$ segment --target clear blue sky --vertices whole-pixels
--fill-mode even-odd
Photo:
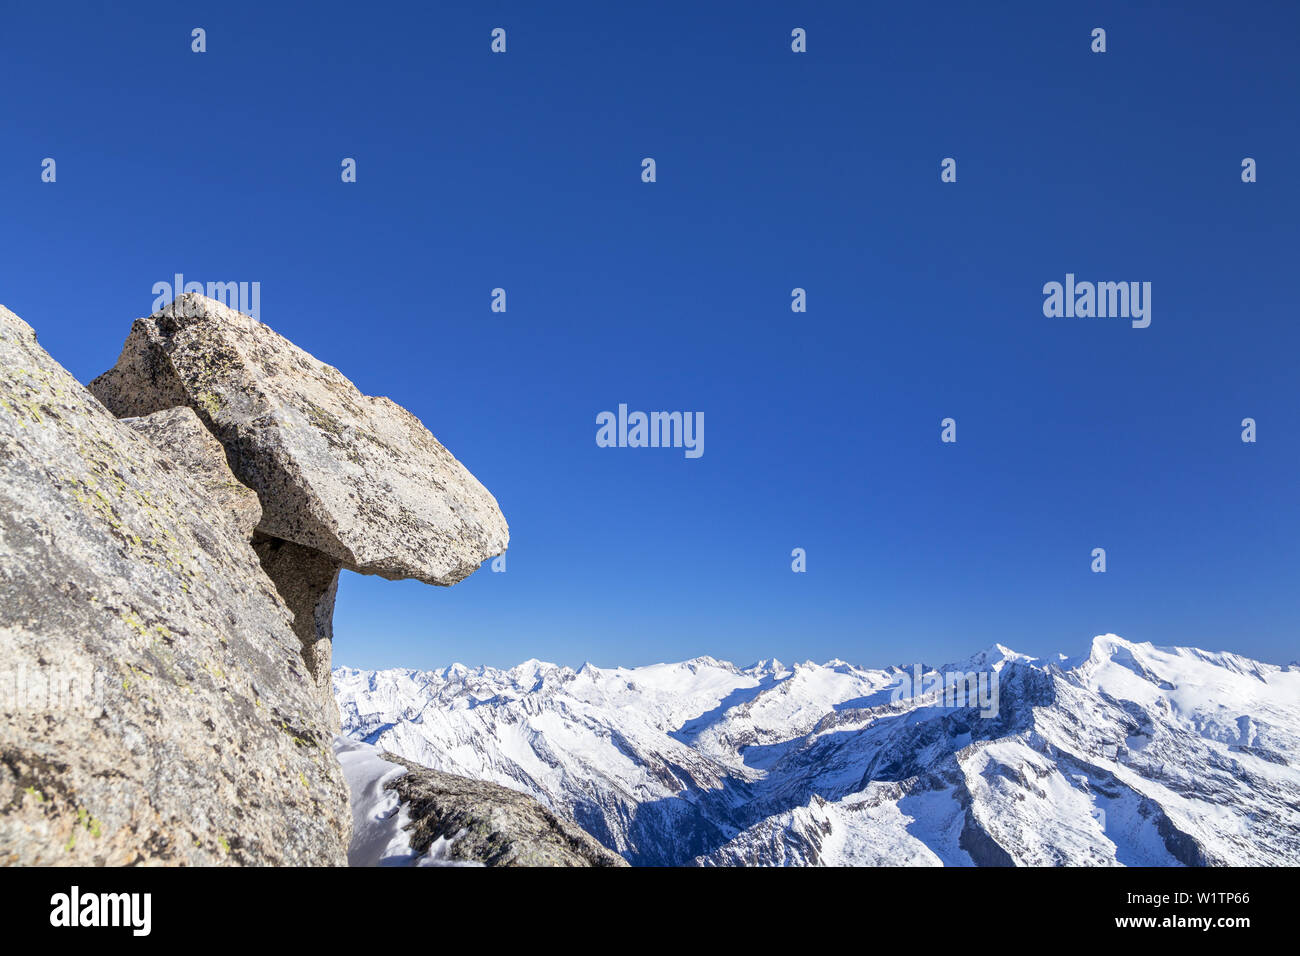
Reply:
[[[1093,633],[1238,651],[1281,663],[1300,656],[1298,332],[1300,9],[1296,4],[1043,3],[319,4],[284,13],[261,3],[6,4],[0,17],[0,300],[36,327],[44,347],[84,382],[113,364],[133,318],[150,312],[153,283],[172,278],[261,281],[261,319],[357,382],[410,408],[496,495],[512,527],[507,573],[480,572],[450,590],[344,574],[336,619],[336,662],[362,667],[512,664],[527,658],[628,665],[696,656],[943,663],[999,640],[1029,654],[1080,653]],[[1041,286],[1070,272],[1082,279],[1151,281],[1153,323],[1043,317]],[[623,402],[633,409],[704,411],[706,453],[596,447],[594,416]],[[939,420],[957,419],[958,443],[940,444]],[[791,28],[808,30],[808,54],[790,53]],[[340,183],[342,157],[358,159],[358,183]],[[958,183],[940,183],[940,160],[958,159]],[[790,313],[793,287],[808,289],[808,314]],[[490,312],[490,289],[507,288],[508,313]],[[208,53],[190,53],[192,27],[207,29]],[[488,51],[495,26],[508,29],[506,55]],[[1107,549],[1108,573],[1090,573],[1092,548]],[[791,548],[807,549],[808,573],[791,573]],[[1239,441],[1245,416],[1258,420],[1258,444]],[[1095,26],[1109,31],[1104,56],[1088,49]],[[655,157],[659,182],[641,183],[640,161]],[[1258,183],[1239,181],[1245,156],[1258,160]],[[57,183],[39,181],[45,156],[57,159]]]

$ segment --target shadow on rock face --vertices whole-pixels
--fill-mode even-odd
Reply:
[[[332,733],[339,731],[339,714],[332,693],[331,666],[333,628],[332,620],[341,566],[338,561],[312,549],[257,533],[251,542],[263,568],[294,617],[293,629],[301,643],[303,658],[317,691],[325,705],[326,719]]]

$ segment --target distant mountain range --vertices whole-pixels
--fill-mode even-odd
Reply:
[[[937,671],[904,665],[875,671],[836,661],[787,665],[769,660],[744,668],[709,658],[634,668],[562,667],[533,660],[507,670],[457,665],[438,671],[336,669],[332,675],[345,734],[430,768],[508,786],[531,794],[635,865],[1295,865],[1300,863],[1300,664],[1280,667],[1228,653],[1152,646],[1105,634],[1082,657],[1046,663],[998,646]],[[933,686],[943,677],[966,679],[973,694],[963,701]],[[978,686],[996,690],[996,706],[972,691]]]

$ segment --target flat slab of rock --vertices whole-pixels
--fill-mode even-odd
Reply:
[[[233,519],[211,515],[211,493],[133,428],[118,421],[38,345],[31,327],[0,306],[0,865],[253,864],[344,864],[351,826],[348,791],[286,608]]]
[[[259,494],[263,509],[259,532],[322,552],[350,570],[396,579],[413,578],[436,585],[454,585],[508,546],[508,527],[495,499],[412,414],[386,398],[364,396],[341,372],[313,357],[256,320],[201,295],[187,293],[154,315],[136,321],[115,367],[90,383],[90,391],[118,417],[143,416],[181,404],[192,408],[225,448],[236,477]]]
[[[397,793],[412,822],[408,830],[412,851],[423,856],[437,842],[444,847],[439,856],[449,862],[478,863],[489,866],[628,866],[624,858],[606,848],[571,821],[559,817],[530,796],[491,782],[479,781],[426,768],[385,752],[382,758],[409,770],[386,784],[387,788]]]
[[[148,438],[166,457],[175,462],[193,480],[197,481],[210,497],[210,515],[228,515],[244,538],[250,539],[262,516],[262,509],[256,492],[236,480],[229,467],[224,450],[189,407],[177,407],[142,417],[123,419],[122,422]]]

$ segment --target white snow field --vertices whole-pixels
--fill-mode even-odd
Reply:
[[[567,668],[531,660],[508,670],[454,666],[437,671],[336,669],[333,678],[345,735],[435,769],[514,786],[568,816],[635,865],[1295,865],[1300,863],[1300,669],[1189,648],[1161,648],[1104,634],[1081,657],[1045,663],[998,645],[938,672],[997,675],[997,711],[925,695],[892,698],[918,674],[911,666],[872,670],[837,661],[788,665],[768,660],[744,669],[712,658],[634,668]],[[403,854],[396,816],[373,784],[386,773],[348,743],[339,752],[363,796],[357,851],[375,863]]]

